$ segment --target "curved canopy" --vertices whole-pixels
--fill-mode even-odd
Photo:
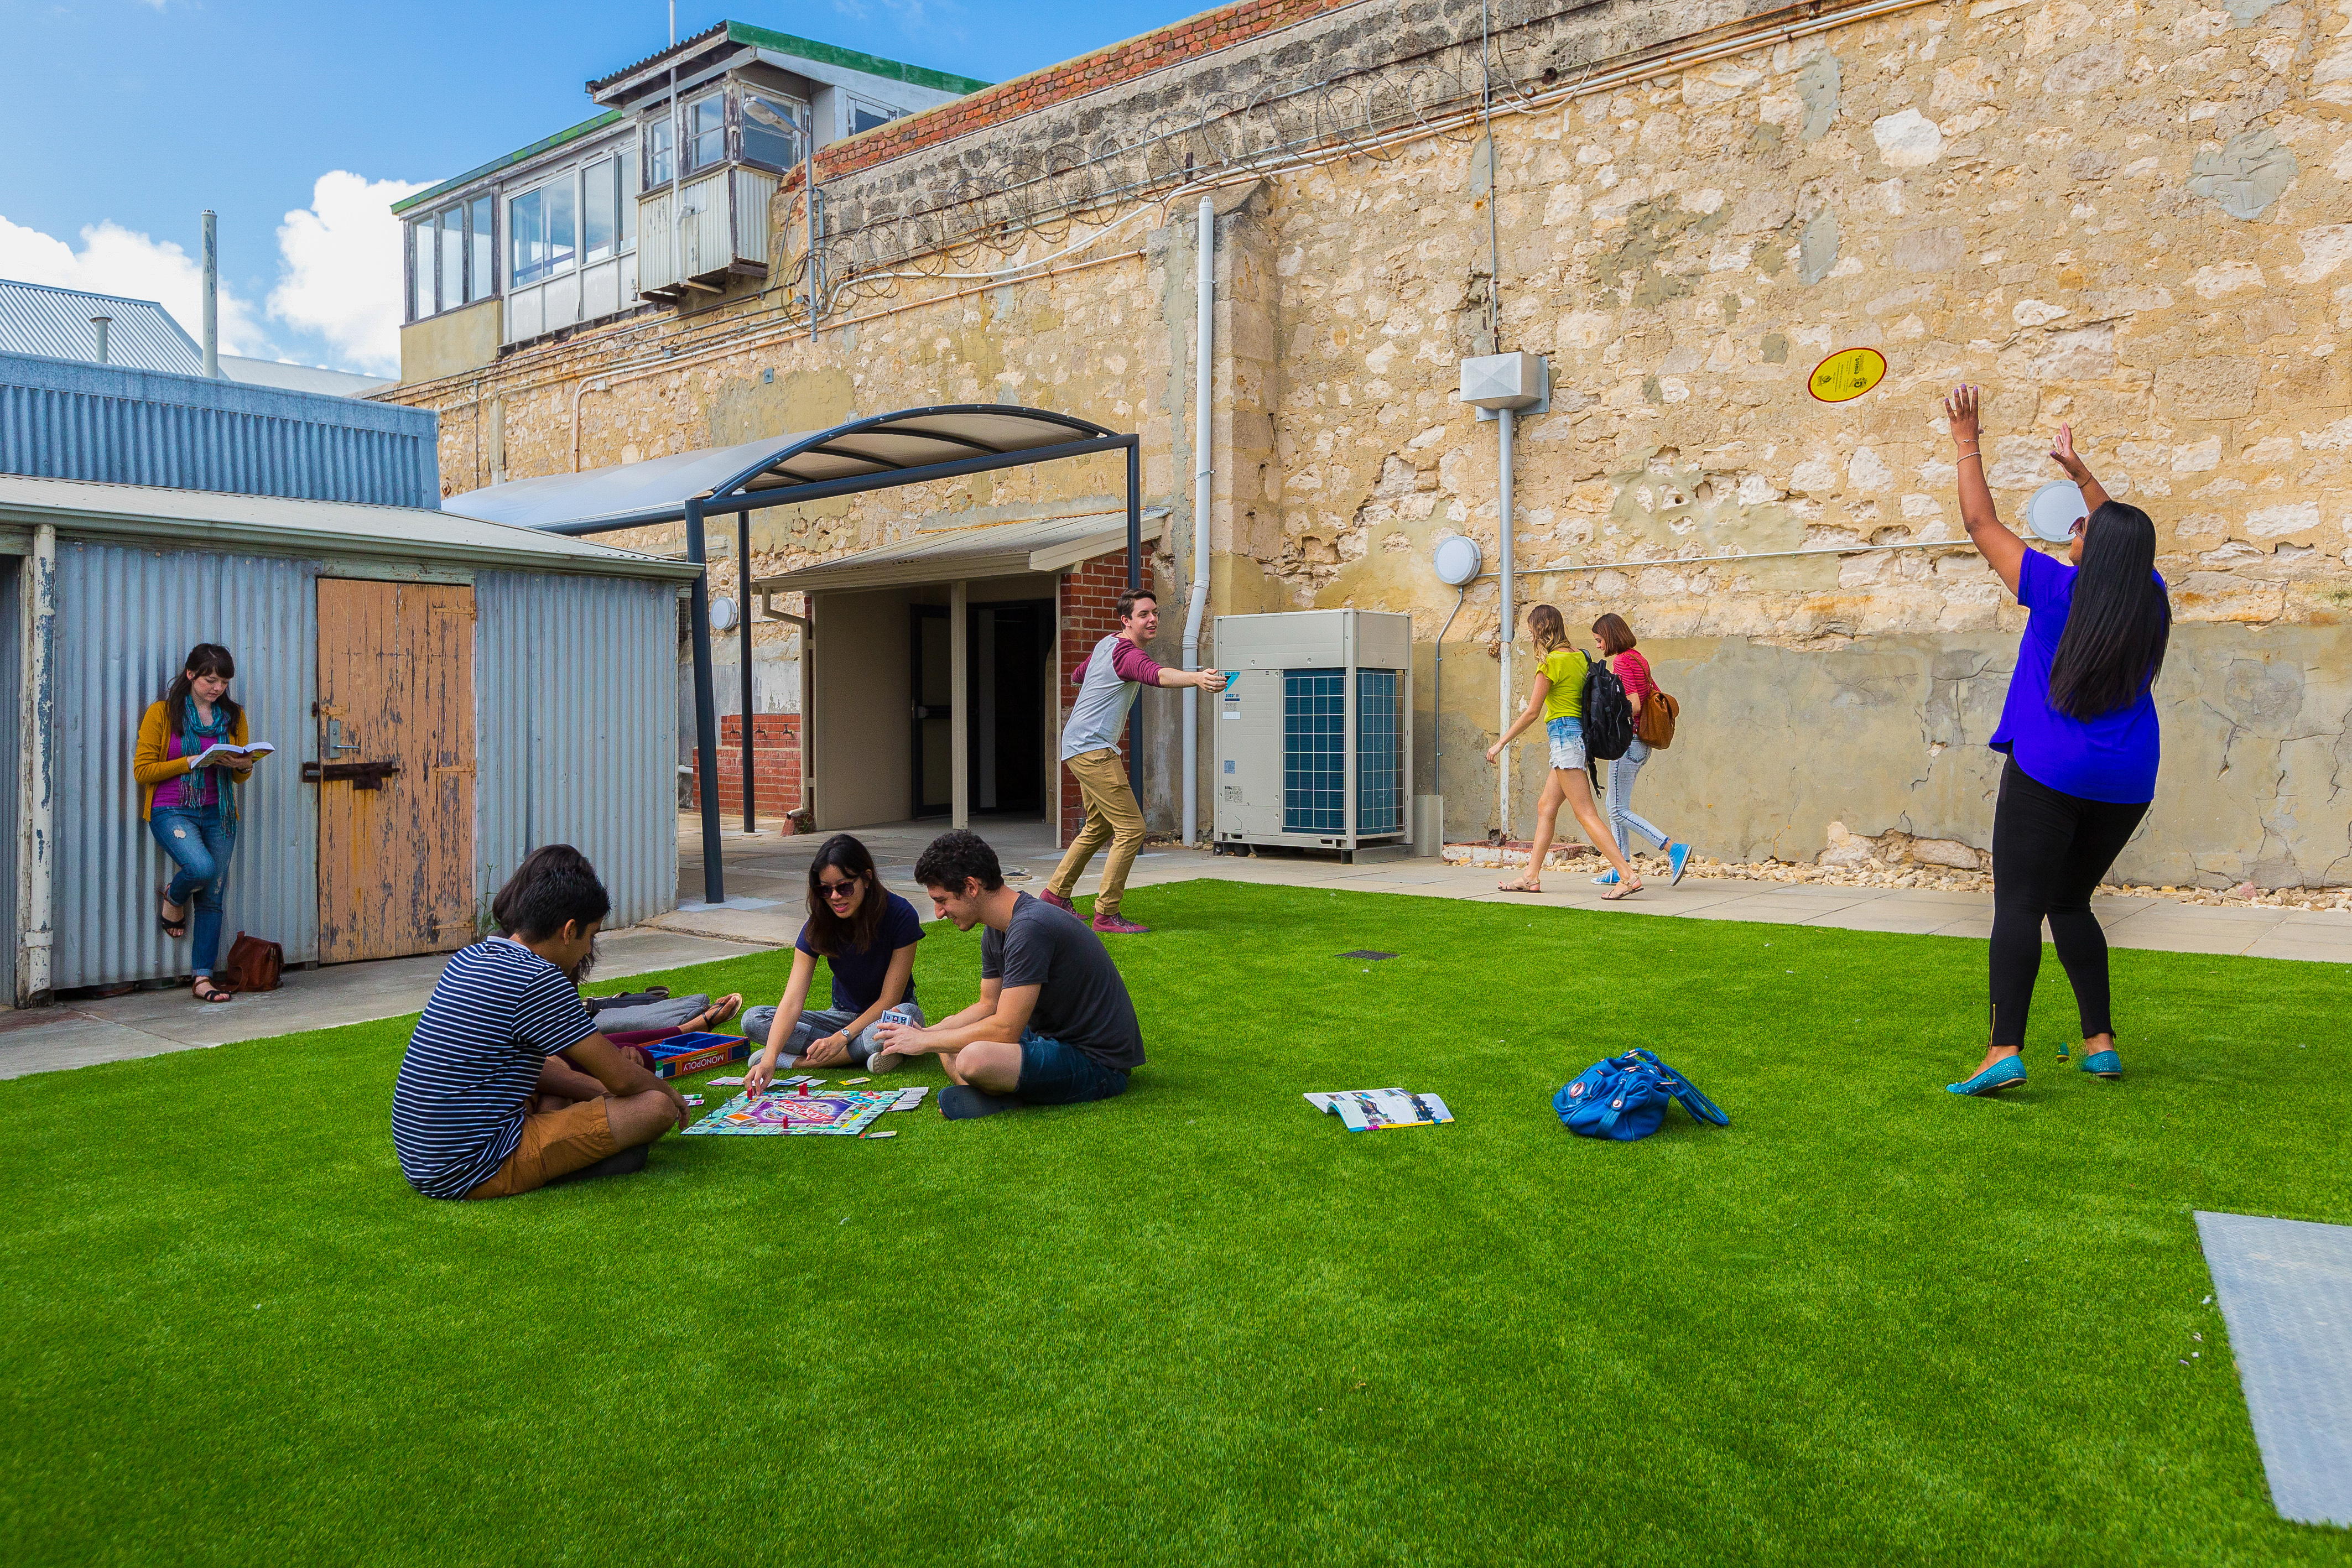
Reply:
[[[847,423],[832,428],[581,472],[508,482],[446,498],[443,510],[574,535],[678,520],[689,497],[714,514],[908,484],[1118,448],[1129,439],[1086,420],[1057,413],[1008,405],[963,404],[916,408]]]

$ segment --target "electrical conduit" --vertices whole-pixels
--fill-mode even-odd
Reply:
[[[1201,632],[1209,590],[1208,534],[1213,467],[1211,401],[1213,340],[1214,212],[1210,197],[1203,195],[1198,206],[1198,259],[1196,319],[1194,444],[1196,456],[1192,534],[1193,571],[1181,645],[1182,667],[1189,672],[1199,668]],[[1188,686],[1182,693],[1181,814],[1182,841],[1189,846],[1198,841],[1199,689]]]

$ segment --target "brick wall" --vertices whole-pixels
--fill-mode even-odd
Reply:
[[[1245,42],[1349,4],[1355,0],[1246,0],[1243,3],[1207,12],[1086,56],[995,86],[820,150],[816,160],[822,183],[1017,119]]]
[[[754,804],[761,831],[791,831],[784,815],[800,806],[802,784],[801,716],[795,713],[754,715]],[[721,716],[718,752],[719,795],[722,815],[740,820],[741,810],[741,716]],[[699,751],[694,756],[696,800],[700,800]]]
[[[1127,558],[1124,549],[1087,562],[1062,576],[1057,594],[1061,654],[1057,683],[1058,700],[1054,731],[1056,743],[1076,694],[1072,675],[1085,665],[1101,637],[1118,631],[1117,600],[1127,587]],[[1075,777],[1065,766],[1060,770],[1060,844],[1066,846],[1084,824],[1085,810]]]

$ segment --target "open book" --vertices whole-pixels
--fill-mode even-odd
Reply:
[[[277,747],[271,743],[257,742],[242,747],[223,743],[215,743],[198,755],[188,759],[191,769],[206,766],[215,759],[257,758],[273,753]]]

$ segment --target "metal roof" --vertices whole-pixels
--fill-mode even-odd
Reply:
[[[700,567],[558,535],[433,510],[0,475],[0,526],[55,525],[63,536],[259,553],[383,558],[425,568],[452,566],[690,580],[700,575]]]
[[[825,431],[797,433],[754,442],[575,473],[512,481],[444,498],[443,510],[537,528],[583,533],[677,520],[688,497],[709,497],[711,514],[725,514],[740,499],[759,495],[761,506],[800,499],[773,493],[806,489],[809,498],[925,481],[923,470],[1013,466],[1033,452],[1042,460],[1108,449],[1123,438],[1076,416],[1010,405],[964,404],[913,409],[845,423]]]
[[[244,384],[265,386],[288,391],[354,398],[397,384],[396,380],[291,363],[222,354],[217,357],[223,378]]]
[[[204,363],[199,347],[159,303],[0,278],[0,351],[97,362],[93,316],[110,316],[108,364],[201,376]]]
[[[752,592],[821,591],[999,577],[1031,572],[1057,572],[1128,548],[1124,512],[1094,513],[1012,521],[928,532],[916,538],[845,555],[751,582]],[[1158,507],[1144,513],[1140,538],[1147,543],[1160,538],[1168,509]]]
[[[563,146],[624,120],[624,111],[612,110],[490,161],[463,173],[443,181],[391,204],[390,210],[395,216],[434,204],[443,197],[501,170],[515,166],[541,154]]]
[[[725,46],[753,47],[961,96],[992,86],[986,81],[892,60],[741,22],[724,21],[585,85],[591,97],[601,101],[607,91],[663,66],[675,56],[681,60],[719,40],[723,33]]]

